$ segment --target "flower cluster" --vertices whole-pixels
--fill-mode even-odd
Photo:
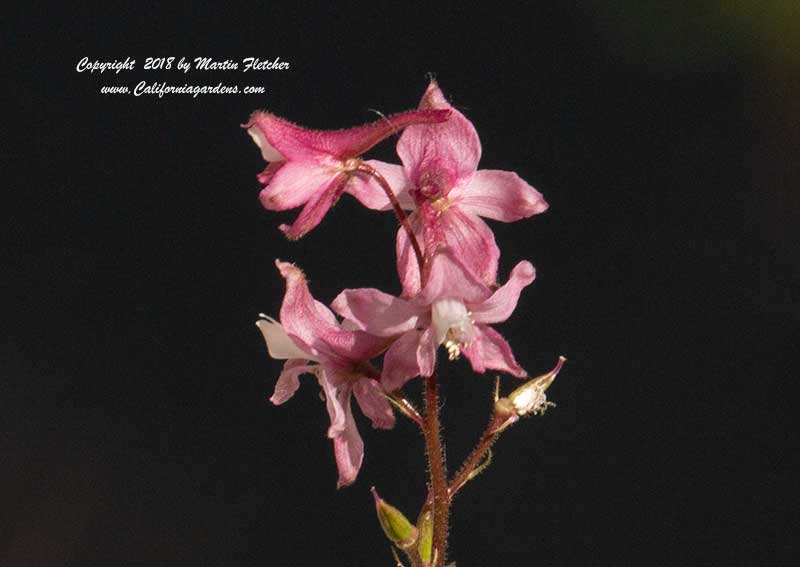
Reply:
[[[328,307],[313,298],[300,267],[280,261],[275,262],[287,285],[278,321],[265,316],[257,322],[273,358],[287,360],[270,401],[281,405],[297,391],[300,374],[315,375],[323,391],[331,423],[327,433],[333,442],[340,487],[355,481],[365,451],[351,411],[351,396],[376,428],[392,428],[395,419],[389,399],[414,377],[433,375],[440,345],[450,360],[465,356],[476,373],[492,370],[523,378],[528,375],[515,358],[509,343],[490,325],[506,321],[515,309],[522,289],[533,282],[536,272],[529,261],[520,261],[502,286],[497,280],[499,249],[484,218],[510,223],[545,211],[548,206],[541,194],[511,171],[477,170],[482,148],[473,123],[448,103],[435,81],[430,83],[417,109],[397,114],[363,126],[335,131],[308,130],[266,112],[255,112],[245,126],[269,164],[257,179],[265,185],[259,197],[263,206],[273,211],[304,207],[293,224],[279,226],[289,239],[298,239],[317,226],[343,193],[348,193],[370,209],[396,212],[401,223],[396,240],[397,270],[403,293],[398,298],[376,289],[345,289]],[[402,165],[364,159],[362,155],[379,142],[401,131],[396,150]],[[374,361],[383,355],[381,366]]]

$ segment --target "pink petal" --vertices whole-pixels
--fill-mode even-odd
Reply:
[[[417,350],[417,359],[421,376],[431,376],[434,371],[437,344],[434,339],[434,333],[433,328],[429,327],[423,331],[419,341],[419,346]]]
[[[328,438],[333,438],[345,430],[348,412],[350,407],[350,399],[352,391],[352,386],[346,374],[331,366],[324,365],[317,369],[318,382],[324,394],[327,409],[331,423],[327,432]]]
[[[491,230],[482,219],[465,211],[456,203],[440,213],[433,213],[433,207],[426,203],[422,206],[422,211],[426,250],[430,251],[440,244],[444,244],[451,249],[453,256],[457,257],[466,269],[488,286],[494,286],[496,282],[498,264],[500,253]]]
[[[345,191],[355,197],[367,208],[385,211],[392,210],[392,206],[384,190],[372,175],[361,172],[352,176],[346,187]],[[402,167],[398,165],[386,163],[376,160],[368,160],[365,164],[377,171],[386,181],[399,201],[402,208],[409,211],[415,207],[414,203],[408,192],[409,186]]]
[[[331,425],[328,430],[328,437],[333,440],[335,458],[339,474],[337,488],[350,484],[355,480],[363,459],[364,447],[353,417],[350,400],[352,391],[351,384],[346,376],[326,368],[323,372],[319,373],[320,381],[326,396],[326,403],[331,421]]]
[[[491,290],[468,269],[461,260],[462,256],[457,256],[451,248],[442,247],[431,260],[428,280],[424,288],[413,301],[420,305],[429,305],[440,299],[454,299],[464,302],[478,303],[487,299],[491,294]]]
[[[407,301],[382,292],[376,289],[348,289],[341,292],[334,300],[332,304],[333,309],[341,316],[356,323],[359,328],[371,334],[384,337],[389,337],[400,334],[416,327],[419,317],[427,311]]]
[[[419,105],[419,109],[450,109],[452,113],[447,121],[439,124],[423,124],[410,126],[405,130],[397,144],[397,152],[403,162],[409,179],[428,198],[446,195],[453,187],[470,179],[476,170],[481,154],[481,145],[473,124],[450,105],[444,97],[436,82],[432,81],[423,96]]]
[[[361,155],[379,142],[412,124],[445,121],[450,113],[446,110],[420,109],[396,114],[362,126],[346,129],[325,131],[306,129],[267,112],[255,112],[244,127],[258,129],[258,134],[250,134],[256,137],[259,133],[272,148],[290,161],[317,161],[328,155],[343,160]]]
[[[432,123],[440,123],[449,119],[451,112],[446,109],[435,109],[431,108],[406,111],[382,118],[372,123],[357,127],[325,133],[330,142],[326,146],[330,149],[329,153],[344,158],[359,156],[370,149],[379,142],[413,124]]]
[[[353,389],[356,399],[362,411],[372,422],[374,428],[389,429],[393,427],[395,423],[395,417],[390,404],[386,398],[383,390],[380,385],[376,380],[364,377],[354,383]]]
[[[489,369],[497,370],[518,377],[527,377],[526,371],[518,365],[514,357],[509,344],[498,332],[486,325],[476,325],[474,338],[469,345],[460,351],[468,358],[475,372],[482,373]]]
[[[430,376],[433,372],[435,360],[435,352],[436,346],[433,339],[433,332],[429,328],[423,331],[417,330],[409,331],[401,336],[389,349],[385,355],[381,383],[386,391],[394,391],[403,387],[407,381],[417,376]]]
[[[364,445],[356,426],[349,403],[346,408],[346,420],[345,429],[333,439],[334,451],[339,477],[337,483],[338,488],[352,484],[355,480],[362,464],[364,452]]]
[[[540,193],[519,177],[516,173],[496,170],[482,170],[477,172],[470,183],[466,186],[459,200],[459,205],[462,209],[472,214],[505,222],[511,222],[543,212],[548,209],[548,204]]]
[[[283,224],[278,227],[289,239],[294,240],[298,239],[317,226],[331,207],[337,202],[343,192],[348,179],[347,174],[340,174],[332,178],[330,182],[325,189],[313,196],[307,203],[293,224],[290,226]]]
[[[408,380],[421,374],[417,357],[417,351],[419,347],[422,331],[413,330],[404,334],[396,341],[392,345],[385,354],[381,378],[381,382],[386,391],[395,391],[403,387]]]
[[[289,162],[282,165],[272,177],[268,185],[261,190],[259,198],[264,208],[277,211],[295,208],[305,204],[330,187],[333,181],[337,179],[337,175],[324,168],[301,162]]]
[[[343,368],[350,367],[356,362],[368,360],[376,356],[386,348],[386,340],[363,332],[342,330],[335,321],[333,314],[319,302],[315,301],[309,290],[303,272],[292,264],[276,261],[276,265],[286,281],[286,291],[280,313],[281,323],[289,336],[299,345],[305,345],[309,348],[302,348],[313,356],[321,359],[323,363],[336,365]]]
[[[506,321],[516,307],[522,289],[534,281],[536,274],[535,268],[529,261],[521,261],[513,269],[508,282],[498,289],[487,299],[481,303],[468,305],[475,323],[494,323]]]
[[[269,400],[275,405],[279,405],[291,398],[299,387],[299,375],[306,373],[313,373],[317,367],[316,365],[309,365],[303,360],[292,359],[286,362],[276,384],[274,392]]]
[[[265,185],[269,184],[275,175],[287,162],[275,162],[269,163],[265,169],[260,173],[257,176],[258,181],[262,184]]]
[[[405,229],[401,226],[398,230],[396,240],[397,268],[399,278],[401,282],[404,297],[411,297],[417,294],[420,289],[420,275],[419,266]],[[422,222],[419,212],[417,210],[409,216],[409,222],[420,246],[423,246]]]
[[[244,126],[255,140],[257,135],[263,141],[257,145],[262,148],[267,144],[271,147],[273,151],[278,153],[288,160],[317,160],[323,152],[315,151],[309,143],[313,140],[315,132],[311,130],[307,130],[273,114],[265,112],[254,112],[251,116],[249,122]]]
[[[423,203],[422,207],[413,213],[409,219],[418,241],[425,248],[427,256],[435,253],[437,249],[443,246],[450,248],[453,256],[458,258],[465,271],[475,276],[488,286],[495,286],[500,253],[491,230],[479,217],[465,212],[456,204],[441,212],[437,211],[428,203]],[[420,282],[419,271],[415,255],[405,232],[402,227],[398,230],[396,243],[398,272],[403,288],[403,297],[412,297],[419,292]]]

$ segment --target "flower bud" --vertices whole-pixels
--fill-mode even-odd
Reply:
[[[550,372],[530,380],[516,389],[506,398],[502,398],[496,402],[496,411],[504,413],[513,414],[519,416],[543,414],[548,407],[556,405],[547,400],[545,392],[551,385],[566,359],[561,355],[556,365]]]
[[[433,532],[433,515],[432,510],[428,508],[420,515],[417,526],[419,535],[418,546],[418,550],[424,563],[430,563],[431,559]]]
[[[375,488],[372,486],[371,491],[375,500],[376,509],[379,521],[382,528],[388,539],[401,548],[407,548],[413,545],[417,541],[418,531],[416,527],[396,508],[385,502],[378,494]]]

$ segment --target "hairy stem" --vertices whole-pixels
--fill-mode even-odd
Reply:
[[[449,497],[452,498],[472,477],[473,472],[483,466],[485,456],[497,439],[502,431],[501,426],[505,418],[493,413],[492,417],[489,422],[479,441],[462,465],[458,472],[450,483],[448,491]]]
[[[376,170],[368,164],[362,162],[358,166],[358,171],[374,177],[386,194],[399,221],[407,234],[415,255],[418,265],[420,273],[420,281],[423,281],[423,277],[424,259],[421,248],[414,234],[407,216],[385,178]]]
[[[425,401],[426,411],[424,429],[430,476],[430,489],[433,495],[432,501],[433,507],[433,521],[432,556],[436,559],[432,567],[443,567],[446,553],[450,502],[445,463],[445,456],[441,445],[439,415],[439,407],[436,374],[425,378]]]

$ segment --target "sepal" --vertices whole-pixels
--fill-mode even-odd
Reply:
[[[429,564],[431,560],[433,533],[433,511],[427,507],[422,513],[419,518],[417,527],[418,531],[418,539],[417,548],[421,558],[425,564]]]

